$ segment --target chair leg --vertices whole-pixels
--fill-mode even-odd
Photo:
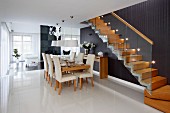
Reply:
[[[83,78],[80,78],[80,91],[82,89],[83,83]]]
[[[50,85],[52,88],[52,84],[53,78],[51,78]]]
[[[46,72],[46,71],[44,71],[44,78],[45,80]]]
[[[68,87],[70,87],[70,81],[68,81]]]
[[[76,78],[74,81],[74,91],[76,91]]]
[[[91,82],[93,88],[94,86],[94,82],[93,77],[91,77]]]
[[[88,78],[86,76],[86,82],[88,85]]]
[[[55,92],[59,86],[59,84],[57,80],[55,81],[56,83],[54,88]]]
[[[45,72],[45,76],[47,82],[48,79],[48,72]]]
[[[59,87],[58,94],[59,96],[61,93],[62,85],[63,84],[59,83]]]
[[[50,82],[50,75],[48,75],[48,85]]]

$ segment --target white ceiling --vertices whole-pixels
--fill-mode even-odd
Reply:
[[[54,25],[59,22],[61,26],[67,26],[82,27],[79,23],[81,22],[97,16],[101,15],[129,6],[136,4],[140,2],[147,1],[145,0],[0,0],[0,20],[3,21],[17,23],[27,23],[39,25]],[[70,20],[70,16],[74,16],[74,19]],[[63,24],[61,20],[66,20]]]

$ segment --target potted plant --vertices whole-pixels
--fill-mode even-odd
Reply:
[[[89,52],[91,48],[95,47],[96,46],[92,43],[84,41],[84,43],[79,46],[82,48],[84,48],[85,52],[85,54],[86,56]]]
[[[16,63],[19,63],[19,57],[22,55],[18,54],[18,50],[16,49],[15,48],[13,52],[15,53],[12,55],[12,56],[16,58]]]

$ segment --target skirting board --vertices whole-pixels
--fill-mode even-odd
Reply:
[[[141,86],[135,84],[121,79],[108,75],[108,78],[112,80],[112,81],[116,83],[124,86],[130,88],[139,92],[144,93],[144,91],[145,87]],[[93,71],[93,74],[99,76],[99,72],[95,71]]]

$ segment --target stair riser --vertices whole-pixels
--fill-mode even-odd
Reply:
[[[124,40],[120,39],[115,39],[117,38],[113,39],[115,38],[108,38],[109,42],[109,44],[120,43],[124,43]]]
[[[148,61],[147,63],[138,64],[131,66],[133,67],[132,70],[134,71],[143,69],[148,68],[149,68],[150,65]]]
[[[109,31],[111,30],[111,28],[106,26],[105,27],[103,26],[98,27],[100,26],[96,26],[97,31],[98,30]]]
[[[113,44],[115,49],[129,49],[130,47],[130,45],[128,44]]]
[[[132,56],[130,57],[126,57],[125,60],[126,58],[126,63],[138,61],[141,61],[142,60],[142,56]]]
[[[103,31],[101,28],[100,30],[100,34],[103,35],[105,35],[116,34],[110,30],[106,31]]]
[[[163,86],[167,85],[167,79],[166,79],[153,83],[152,84],[152,90],[154,90]]]
[[[170,106],[169,108],[170,104],[170,101],[165,101],[152,99],[145,97],[144,98],[144,103],[157,109],[166,113],[170,113]]]
[[[155,71],[145,73],[144,72],[141,76],[142,79],[146,79],[157,76],[158,74],[158,70],[153,70]]]

